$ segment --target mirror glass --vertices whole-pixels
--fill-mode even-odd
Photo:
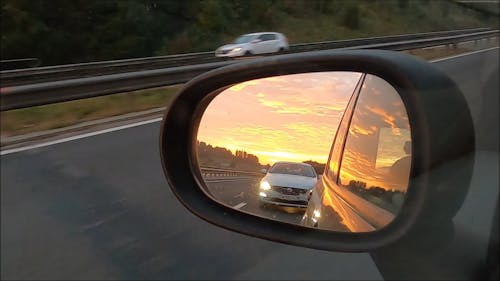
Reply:
[[[362,232],[373,231],[385,226],[393,220],[403,203],[408,185],[411,159],[411,136],[406,110],[396,90],[385,81],[375,76],[352,72],[315,72],[263,78],[236,84],[217,93],[204,112],[198,129],[196,152],[199,167],[205,184],[204,191],[215,201],[243,212],[279,221],[335,231]]]

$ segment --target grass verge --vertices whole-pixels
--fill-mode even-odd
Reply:
[[[1,113],[0,127],[2,137],[6,137],[34,132],[59,128],[68,126],[87,121],[155,108],[167,106],[171,100],[183,85],[177,85],[160,88],[156,88],[100,97],[79,100],[7,111]]]

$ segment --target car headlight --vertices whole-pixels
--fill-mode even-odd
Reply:
[[[318,210],[314,210],[313,213],[315,218],[320,218],[321,215],[319,211]]]
[[[266,181],[262,181],[260,184],[260,188],[263,190],[270,190],[271,188],[270,184]]]
[[[232,52],[238,52],[242,50],[242,48],[241,47],[237,47],[237,48],[232,49]]]

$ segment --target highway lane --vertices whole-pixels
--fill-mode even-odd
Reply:
[[[1,279],[242,279],[382,279],[368,254],[333,253],[299,248],[248,237],[218,228],[195,217],[179,204],[168,187],[161,170],[158,146],[159,122],[49,146],[1,156],[1,201]],[[472,107],[476,123],[482,107],[499,105],[484,105],[481,95],[484,82],[491,73],[491,66],[498,66],[498,49],[492,51],[441,62],[436,65],[448,73],[461,87]],[[487,193],[476,193],[478,198],[468,208],[485,204]],[[487,147],[486,137],[478,137],[479,149]],[[479,229],[484,220],[471,220],[469,222]],[[496,134],[493,126],[489,134]]]
[[[380,279],[380,275],[367,254],[346,254],[304,249],[249,237],[218,228],[192,215],[175,199],[164,178],[161,168],[158,145],[159,123],[146,125],[7,155],[1,156],[1,279],[8,279],[260,279],[330,279],[334,277],[344,279]],[[359,264],[363,264],[364,270],[359,271]],[[339,266],[332,267],[332,262]]]
[[[206,180],[207,185],[214,198],[218,201],[226,205],[237,209],[241,211],[267,218],[293,224],[299,224],[305,209],[301,209],[289,207],[266,205],[262,207],[259,203],[259,192],[258,185],[260,181],[260,178],[251,177],[241,178],[230,178],[214,180]]]

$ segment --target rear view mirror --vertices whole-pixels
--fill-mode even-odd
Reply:
[[[407,55],[385,51],[345,51],[276,56],[232,65],[206,73],[188,83],[166,113],[163,125],[161,143],[162,162],[169,185],[183,204],[196,215],[219,226],[250,235],[297,245],[321,249],[349,251],[366,251],[387,245],[416,230],[428,229],[452,218],[465,197],[475,157],[464,157],[474,151],[474,132],[469,109],[463,95],[449,78],[427,63]]]
[[[222,91],[212,100],[204,112],[198,130],[197,158],[200,169],[217,167],[221,171],[231,170],[217,178],[204,176],[205,190],[215,201],[238,210],[266,218],[288,223],[334,231],[363,232],[376,230],[389,224],[398,213],[403,203],[408,185],[411,160],[411,137],[407,114],[401,99],[395,89],[382,79],[353,72],[314,72],[270,77],[242,82]],[[338,131],[339,126],[343,118],[345,125]],[[353,110],[360,91],[358,106]],[[318,174],[324,174],[323,180],[318,180]],[[350,100],[350,109],[345,113]],[[271,167],[268,171],[263,166]]]

